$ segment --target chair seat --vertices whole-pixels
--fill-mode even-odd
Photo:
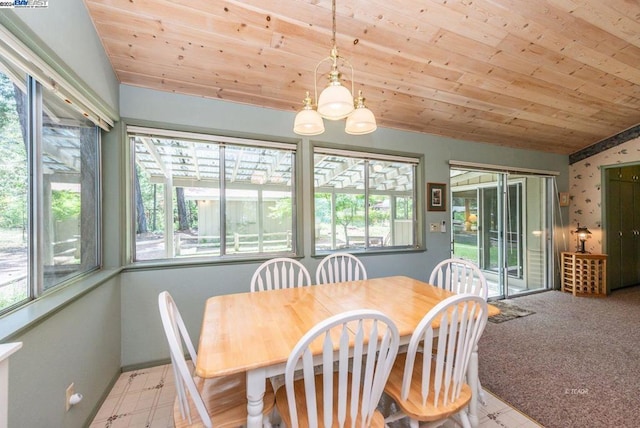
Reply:
[[[422,405],[421,387],[423,359],[424,353],[417,353],[414,368],[414,375],[413,375],[408,396],[406,400],[401,400],[401,390],[407,355],[404,353],[397,356],[385,387],[385,391],[397,404],[404,414],[415,420],[427,422],[445,419],[457,413],[468,404],[472,396],[472,392],[469,384],[463,384],[461,393],[458,399],[445,405],[439,400],[438,408],[434,406],[435,393],[432,385],[430,385],[430,392],[426,405]],[[434,379],[433,373],[434,366],[432,363],[432,374],[431,379]],[[431,358],[430,354],[426,354],[428,358]]]
[[[296,405],[299,421],[299,428],[305,428],[309,427],[307,415],[307,405],[305,399],[304,382],[302,378],[294,382],[294,388],[296,399]],[[291,427],[291,419],[290,419],[286,388],[279,388],[276,392],[276,405],[282,420],[287,427]],[[333,406],[334,414],[334,422],[333,427],[339,427],[337,418],[338,400],[339,395],[337,391],[339,383],[338,378],[338,373],[336,372],[333,377],[333,382],[334,392],[333,396],[334,400]],[[369,427],[382,428],[385,426],[383,414],[376,410],[373,415],[372,422]],[[322,394],[317,394],[317,410],[318,420],[322,422],[323,400]],[[361,419],[359,415],[355,424],[351,424],[351,419],[348,414],[344,427],[361,427]],[[323,380],[322,373],[315,376],[316,389],[320,391]],[[350,389],[349,387],[347,407],[350,408]],[[348,376],[348,384],[351,385],[351,376]]]
[[[214,427],[218,428],[231,427],[237,427],[246,424],[247,416],[247,405],[246,372],[239,373],[219,378],[206,379],[195,377],[194,381],[206,406]],[[177,397],[174,406],[174,423],[176,428],[204,427],[192,400],[189,400],[192,418],[191,425],[187,418],[183,419],[181,415],[179,399]],[[271,383],[267,381],[264,399],[263,415],[267,415],[271,413],[275,404],[275,395]]]

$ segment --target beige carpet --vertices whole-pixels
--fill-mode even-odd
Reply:
[[[640,286],[615,292],[605,298],[575,297],[568,293],[553,291],[512,299],[518,307],[534,311],[532,315],[497,324],[489,323],[479,343],[480,377],[484,387],[524,412],[548,428],[594,428],[625,427],[634,428],[640,426]]]

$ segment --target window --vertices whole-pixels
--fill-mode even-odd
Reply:
[[[98,208],[99,200],[99,131],[94,124],[58,96],[45,88],[16,66],[4,61],[0,56],[0,207],[0,312],[6,311],[20,304],[37,297],[79,275],[97,268],[99,264]]]
[[[18,83],[14,85],[7,75],[0,71],[0,207],[0,260],[0,310],[8,308],[30,297],[28,280],[29,272],[28,258],[30,238],[28,224],[29,215],[28,208],[28,167],[26,139],[21,121],[26,115],[23,108],[26,100],[26,75],[22,74]],[[17,113],[20,107],[22,114]]]
[[[295,215],[295,145],[183,132],[174,132],[135,127],[127,127],[134,154],[135,245],[133,261],[202,257],[252,257],[265,254],[294,254],[296,250]]]
[[[417,246],[417,214],[415,208],[418,158],[365,153],[315,147],[314,153],[315,252],[319,253],[334,250],[347,249],[351,250],[400,249],[413,248]]]

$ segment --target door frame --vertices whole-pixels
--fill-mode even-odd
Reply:
[[[614,233],[611,229],[610,224],[610,220],[608,217],[607,212],[609,208],[608,203],[608,196],[610,189],[607,175],[610,170],[628,167],[640,166],[640,161],[632,161],[632,162],[603,165],[600,167],[601,177],[601,215],[602,221],[601,225],[602,235],[602,249],[605,254],[610,254],[611,239],[609,233]],[[613,289],[611,287],[613,283],[611,276],[615,271],[611,267],[612,263],[611,259],[606,274],[607,278],[606,285],[606,295],[610,294]],[[622,286],[615,289],[621,288],[625,288]]]
[[[472,167],[454,165],[450,165],[451,170],[465,171],[489,174],[496,176],[490,181],[464,184],[456,187],[450,184],[452,206],[451,219],[453,224],[453,192],[476,190],[477,208],[477,214],[482,217],[478,224],[483,226],[484,209],[483,188],[495,188],[498,204],[497,213],[501,236],[498,265],[497,271],[483,269],[486,277],[499,284],[498,295],[491,298],[498,299],[548,290],[553,288],[553,281],[555,269],[553,232],[555,223],[553,210],[554,204],[553,199],[554,177],[550,174],[538,174],[527,171],[517,171],[513,172],[502,170],[477,169]],[[542,274],[540,288],[528,289],[527,285],[529,280],[528,231],[532,227],[538,230],[534,225],[528,225],[528,211],[527,207],[530,202],[528,198],[528,182],[527,177],[545,179],[539,183],[546,209],[540,213],[541,238],[542,259],[546,267]],[[509,232],[509,218],[506,214],[510,208],[509,187],[516,185],[520,196],[517,206],[518,212],[514,213],[518,218],[518,257],[521,270],[516,277],[510,276],[506,260],[507,255],[508,243],[505,238]],[[479,230],[477,238],[477,259],[479,265],[483,265],[487,256],[484,244],[485,232]],[[455,257],[454,252],[455,248],[454,229],[452,226],[451,231],[451,256]],[[519,283],[522,289],[515,294],[510,293],[510,289]]]

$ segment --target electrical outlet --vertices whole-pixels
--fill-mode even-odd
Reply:
[[[67,387],[66,391],[65,408],[68,412],[71,406],[70,401],[71,396],[75,393],[74,383],[73,382]]]
[[[439,229],[439,224],[435,223],[430,223],[430,232],[437,232]]]

